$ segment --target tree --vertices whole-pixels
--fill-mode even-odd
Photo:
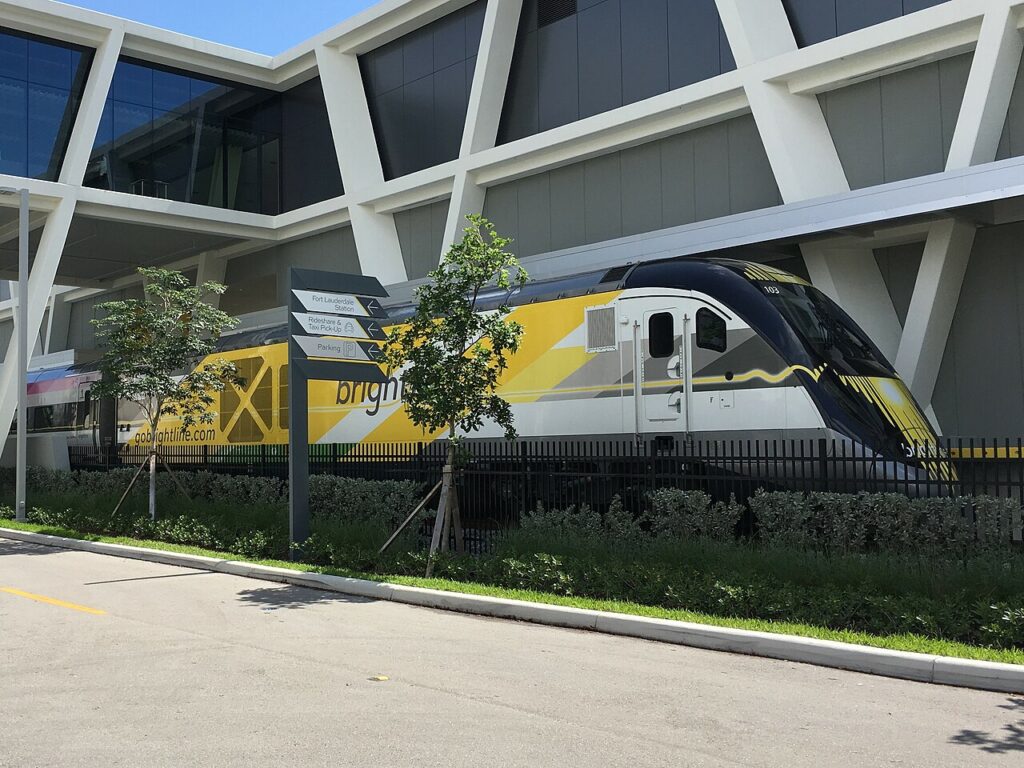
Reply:
[[[511,310],[508,301],[514,289],[525,284],[529,277],[506,247],[513,241],[497,234],[492,224],[480,215],[469,215],[462,241],[452,246],[437,268],[429,274],[429,282],[418,289],[416,315],[390,333],[385,348],[385,357],[390,370],[403,369],[403,404],[412,422],[432,434],[447,430],[449,443],[430,552],[432,557],[442,539],[446,547],[449,524],[455,524],[457,547],[462,545],[458,500],[452,480],[460,433],[475,433],[487,419],[503,428],[506,439],[516,438],[511,407],[497,392],[499,379],[508,366],[509,358],[518,351],[524,333],[521,324],[505,319]],[[476,311],[481,292],[493,285],[505,292],[499,307],[489,312]],[[433,562],[428,560],[428,576]]]
[[[237,320],[204,301],[209,294],[224,294],[225,286],[211,281],[195,287],[181,272],[152,268],[141,268],[137,271],[145,278],[144,298],[106,302],[97,307],[103,316],[93,320],[104,354],[100,363],[102,378],[93,388],[93,396],[128,400],[138,404],[145,415],[149,430],[150,454],[128,486],[129,491],[148,462],[149,470],[149,513],[153,520],[156,514],[155,487],[158,452],[158,423],[162,416],[179,416],[183,429],[213,421],[213,394],[238,381],[235,365],[223,359],[201,362],[215,352],[217,341],[223,331],[237,325]]]

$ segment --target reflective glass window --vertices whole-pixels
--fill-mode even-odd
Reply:
[[[0,173],[50,180],[57,180],[92,58],[91,50],[53,40],[39,38],[0,27]]]
[[[86,177],[86,185],[128,193],[271,215],[342,194],[341,181],[319,80],[311,81],[282,94],[254,87],[228,83],[125,58],[118,62]],[[302,192],[283,194],[281,165],[292,149],[294,187]],[[288,109],[288,120],[283,119],[283,109]],[[302,101],[301,110],[290,106]]]

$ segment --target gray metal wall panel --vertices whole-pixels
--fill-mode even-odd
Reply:
[[[728,215],[731,211],[728,131],[719,124],[694,132],[694,180],[696,204],[696,220],[705,220]]]
[[[735,69],[735,64],[718,16],[715,0],[578,0],[577,13],[537,29],[537,2],[530,0],[524,4],[499,131],[499,143],[505,143]]]
[[[621,74],[623,103],[628,104],[668,91],[670,87],[669,74],[669,37],[667,25],[667,0],[627,0],[629,8],[621,17],[621,48],[627,51],[644,50],[645,56],[623,56]]]
[[[652,142],[490,188],[485,199],[484,211],[501,233],[517,238],[515,252],[523,257],[692,222],[698,218],[711,218],[779,204],[779,193],[752,117],[747,116]]]
[[[572,16],[538,29],[538,105],[539,130],[543,131],[575,121],[579,115],[579,82],[577,42],[578,36],[576,16]]]
[[[662,186],[662,147],[656,142],[621,151],[622,235],[628,235],[657,230],[663,227]]]
[[[622,205],[620,153],[614,153],[584,161],[585,182],[585,232],[588,243],[621,237],[622,233]]]
[[[542,173],[522,180],[518,185],[518,203],[519,221],[517,242],[513,246],[513,252],[541,253],[551,250],[551,234],[553,219],[551,208],[550,179],[551,173]]]
[[[486,192],[483,210],[483,215],[494,224],[498,232],[505,236],[518,240],[519,236],[518,189],[517,182],[510,182],[488,188]]]
[[[578,31],[579,119],[613,109],[623,104],[623,68],[619,0],[606,0],[594,6],[581,11],[576,15]]]
[[[661,140],[662,175],[662,212],[663,226],[668,227],[686,224],[696,221],[696,189],[694,183],[694,142],[691,134],[685,133]]]
[[[439,264],[449,201],[443,200],[393,214],[398,232],[403,259],[409,279],[416,279],[424,277]]]
[[[385,177],[390,179],[455,159],[460,147],[468,102],[468,92],[477,53],[485,8],[485,0],[478,1],[359,57],[361,70]]]
[[[913,243],[904,245],[889,247],[875,250],[874,255],[901,325],[905,325],[907,315],[923,253],[924,243]]]
[[[1022,58],[1017,74],[996,159],[1005,159],[1009,157],[1024,155],[1024,58]]]
[[[586,242],[585,210],[584,201],[585,177],[583,163],[571,165],[550,171],[551,227],[551,250],[558,250]]]
[[[832,137],[851,187],[857,189],[882,183],[885,173],[883,157],[881,87],[878,78],[821,95],[819,99]]]
[[[942,3],[947,0],[782,0],[788,14],[798,44],[803,47],[871,26]]]
[[[963,55],[870,80],[820,95],[819,100],[838,153],[851,186],[855,189],[942,171],[961,104],[973,54]]]
[[[776,205],[782,203],[769,161],[753,117],[743,117],[726,122],[729,144],[729,165],[730,213],[746,211]]]
[[[827,0],[783,0],[794,34],[799,45],[806,46],[836,37],[836,4]]]
[[[435,109],[434,157],[438,163],[445,162],[445,158],[455,158],[459,155],[468,105],[467,72],[464,64],[460,62],[436,73],[433,79],[433,102]]]
[[[1024,365],[1021,306],[1024,299],[1024,277],[1018,256],[1020,242],[1024,235],[1024,223],[979,229],[965,277],[937,384],[936,409],[944,431],[948,434],[983,436],[1012,436],[1024,433]]]
[[[902,0],[835,0],[837,33],[841,35],[899,17],[903,14]]]
[[[882,107],[883,147],[885,162],[885,181],[889,182],[941,171],[945,165],[942,149],[941,105],[937,64],[899,72],[882,78]]]
[[[722,72],[720,24],[716,6],[703,0],[696,2],[689,0],[672,0],[668,6],[667,23],[669,42],[670,88],[677,88],[709,78]]]
[[[968,55],[955,57],[940,61],[938,67],[940,83],[940,115],[942,131],[942,146],[943,168],[948,155],[958,120],[971,68],[973,57]]]

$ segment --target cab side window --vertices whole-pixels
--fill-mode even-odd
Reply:
[[[668,312],[660,312],[650,316],[648,329],[649,351],[652,358],[666,358],[675,353],[675,339],[674,322],[672,314]]]
[[[718,352],[724,352],[727,347],[727,333],[725,320],[712,311],[702,307],[696,314],[696,343],[698,347]]]

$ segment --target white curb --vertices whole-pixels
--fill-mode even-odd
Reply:
[[[298,571],[238,561],[113,544],[63,538],[48,535],[0,528],[0,537],[30,543],[210,571],[443,610],[578,629],[708,649],[786,660],[904,679],[977,689],[1024,694],[1024,666],[913,653],[802,637],[666,620],[414,587]]]

